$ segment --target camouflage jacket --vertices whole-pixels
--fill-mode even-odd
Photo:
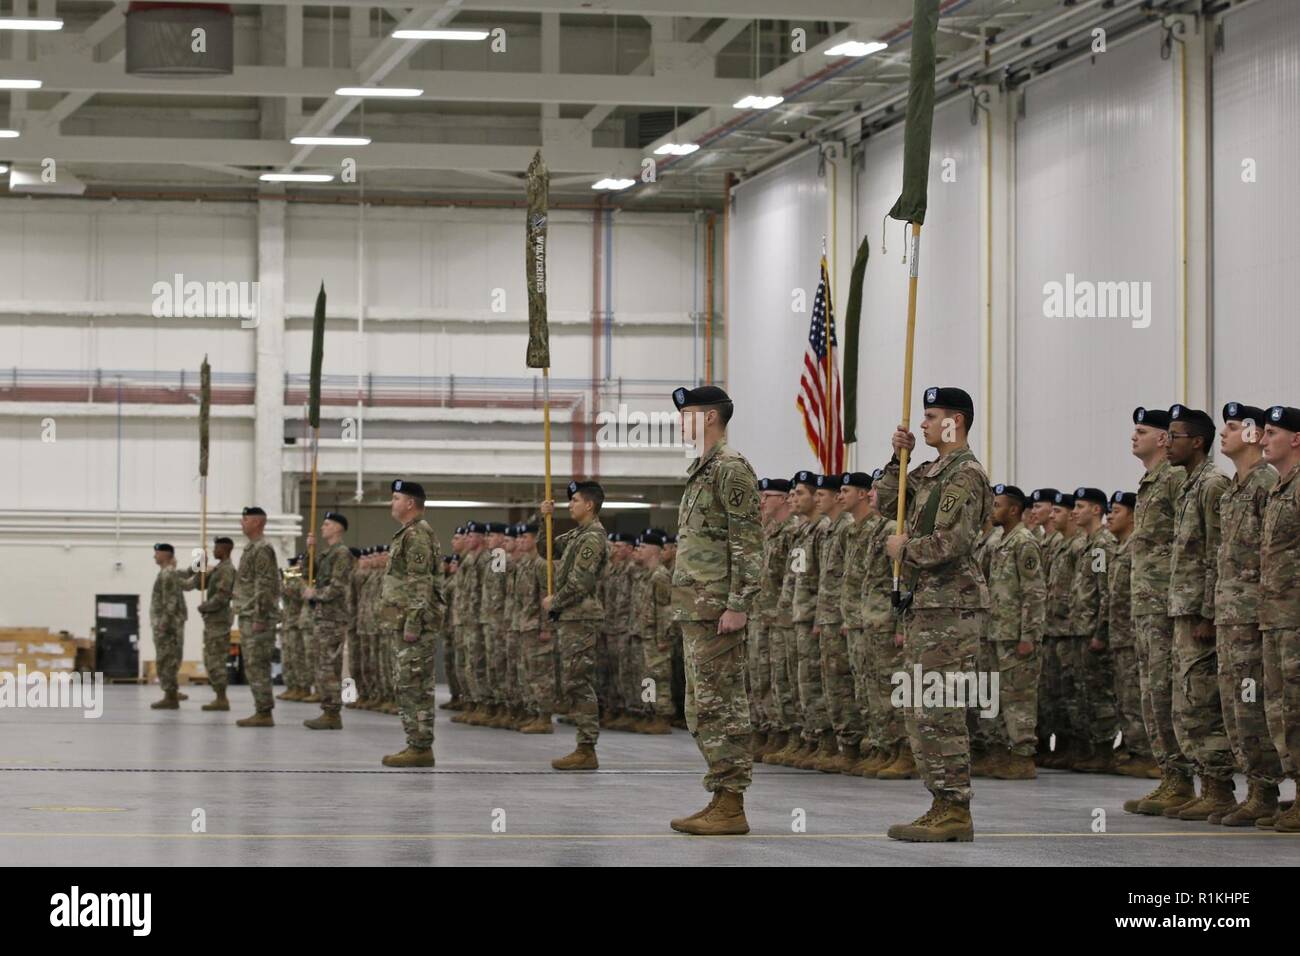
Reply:
[[[1271,491],[1267,500],[1261,539],[1259,601],[1259,625],[1261,629],[1300,628],[1300,593],[1295,586],[1300,574],[1300,479],[1300,465],[1296,465],[1281,478]]]
[[[981,534],[976,546],[976,561],[986,581],[988,581],[991,570],[991,561],[992,553],[1000,543],[1003,533],[1002,528],[996,526]]]
[[[1176,503],[1174,539],[1171,564],[1168,615],[1173,616],[1196,616],[1214,621],[1220,538],[1220,501],[1229,484],[1228,478],[1214,467],[1212,459],[1208,458],[1186,479]]]
[[[1044,577],[1045,583],[1049,575],[1052,562],[1060,551],[1064,542],[1063,534],[1053,529],[1050,533],[1044,534],[1039,541],[1044,571]]]
[[[678,547],[673,579],[673,617],[680,621],[717,620],[726,609],[748,614],[759,591],[762,548],[757,477],[747,460],[721,440],[706,453],[694,460],[689,468],[679,510]]]
[[[1044,636],[1050,637],[1073,636],[1070,614],[1070,601],[1077,564],[1086,545],[1087,536],[1077,531],[1070,539],[1063,539],[1048,571]]]
[[[279,603],[282,581],[274,548],[264,537],[254,542],[249,542],[243,550],[239,564],[232,599],[232,607],[235,613],[251,622],[272,626],[279,621]]]
[[[1113,558],[1115,538],[1102,526],[1091,534],[1084,536],[1084,543],[1076,561],[1069,599],[1069,635],[1109,642],[1109,566]]]
[[[386,573],[386,569],[372,569],[363,584],[361,610],[358,620],[358,626],[369,634],[378,634],[382,629],[379,613],[383,584]]]
[[[755,601],[755,618],[764,623],[777,623],[779,606],[788,542],[784,533],[788,525],[788,521],[774,522],[762,527],[763,553],[760,571],[760,589]]]
[[[829,518],[824,515],[815,515],[803,524],[791,544],[790,555],[790,564],[795,574],[793,582],[792,615],[795,623],[812,625],[815,621],[817,592],[820,582],[822,543],[830,529]]]
[[[513,594],[514,614],[513,629],[519,631],[537,631],[544,625],[541,604],[546,594],[546,560],[534,552],[518,556],[515,562],[515,570]]]
[[[1036,536],[1020,523],[1008,534],[1002,535],[989,549],[990,627],[989,635],[992,640],[1015,643],[1028,642],[1036,645],[1041,643],[1046,615],[1046,584],[1040,546]]]
[[[649,572],[643,568],[633,581],[632,599],[634,614],[632,634],[643,640],[653,640],[662,648],[668,645],[667,629],[671,621],[671,577],[661,563]]]
[[[151,625],[154,630],[166,629],[173,630],[183,627],[187,616],[187,609],[182,592],[182,580],[181,573],[173,566],[159,569],[153,587],[150,606],[150,617]]]
[[[206,622],[217,624],[225,623],[228,627],[232,617],[230,604],[235,582],[235,567],[228,558],[217,563],[206,575],[205,588],[206,599],[199,604],[197,609]],[[191,571],[181,574],[181,587],[185,590],[198,590],[200,578],[198,572]]]
[[[815,617],[815,624],[838,629],[842,622],[841,604],[844,591],[845,555],[848,537],[852,534],[856,524],[851,514],[842,512],[831,524],[828,532],[823,539],[820,560],[820,576]]]
[[[493,549],[483,548],[480,559],[481,587],[479,606],[479,624],[495,629],[507,627],[505,616],[505,602],[509,559],[503,549]]]
[[[598,590],[598,583],[605,572],[609,551],[605,531],[598,518],[593,518],[587,525],[572,529],[554,539],[554,551],[559,560],[555,576],[555,591],[551,609],[557,613],[559,621],[604,620],[605,614]]]
[[[605,612],[604,629],[608,634],[622,634],[628,630],[631,616],[631,593],[630,558],[615,564],[612,556],[613,546],[607,543],[607,559],[601,579],[599,595]]]
[[[1109,644],[1111,648],[1133,647],[1135,643],[1135,633],[1131,610],[1131,537],[1117,544],[1109,564],[1108,581],[1109,615]]]
[[[460,588],[460,566],[462,562],[458,561],[455,565],[457,569],[455,573],[445,573],[445,578],[443,592],[448,608],[450,625],[454,628],[458,627],[462,622],[462,606],[463,600]]]
[[[885,543],[888,536],[895,533],[896,521],[873,514],[865,520],[869,525],[864,531],[866,536],[861,549],[865,554],[865,565],[861,589],[863,627],[876,631],[895,631],[897,623],[892,601],[893,581],[893,563],[885,549]]]
[[[315,569],[316,581],[316,593],[311,602],[316,619],[346,624],[353,620],[352,583],[355,560],[347,546],[341,542],[326,547],[319,555]]]
[[[366,583],[371,575],[370,570],[359,568],[355,559],[350,584],[351,614],[349,621],[350,628],[354,633],[360,630],[362,614],[364,610],[365,590]]]
[[[1176,468],[1164,460],[1143,476],[1139,485],[1134,516],[1134,529],[1130,537],[1132,605],[1132,612],[1135,617],[1144,614],[1168,614],[1171,561],[1174,535],[1175,505],[1186,472],[1180,467]]]
[[[304,585],[301,576],[296,576],[282,578],[282,588],[281,593],[284,627],[295,631],[299,625],[299,619],[303,610],[303,601],[302,592]]]
[[[976,562],[975,549],[981,531],[992,512],[993,497],[986,473],[969,448],[963,447],[913,469],[908,473],[907,532],[909,537],[900,554],[905,588],[912,580],[913,606],[918,609],[935,608],[984,609],[990,605],[987,584]],[[881,479],[875,483],[881,514],[895,514],[899,487],[899,463],[895,457],[885,468]],[[931,495],[942,495],[935,515],[933,532],[923,535],[919,532],[922,518]]]
[[[516,623],[517,614],[515,592],[519,560],[514,554],[509,556],[505,573],[505,592],[503,605],[502,628],[508,631],[516,630]]]
[[[794,549],[806,530],[807,522],[797,514],[792,514],[782,531],[784,559],[781,569],[781,584],[777,605],[776,620],[781,627],[792,627],[794,622],[793,609],[794,596],[801,571],[795,571]],[[773,568],[774,575],[777,569]]]
[[[1218,572],[1214,602],[1216,623],[1225,625],[1258,623],[1259,616],[1260,547],[1263,519],[1269,495],[1278,482],[1277,472],[1270,464],[1262,461],[1243,479],[1240,474],[1234,476],[1220,503],[1220,521],[1222,540],[1218,553]]]
[[[842,628],[859,629],[864,626],[862,586],[870,554],[864,547],[872,527],[872,515],[867,515],[860,521],[855,520],[845,539],[840,601],[840,618]]]
[[[390,547],[388,563],[381,585],[379,614],[381,627],[388,631],[400,630],[404,637],[418,638],[421,633],[440,630],[446,615],[440,596],[433,586],[433,577],[441,559],[440,547],[435,533],[422,517],[405,525],[394,534]]]
[[[643,566],[629,558],[624,572],[626,581],[625,592],[625,619],[624,629],[631,634],[638,634],[638,627],[636,601],[636,594],[650,575]]]
[[[459,620],[462,625],[479,626],[482,589],[483,562],[487,553],[486,548],[481,548],[463,555],[456,577],[456,585],[460,598]]]

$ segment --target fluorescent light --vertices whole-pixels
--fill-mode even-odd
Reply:
[[[825,56],[834,56],[861,57],[886,49],[888,44],[875,41],[868,42],[858,41],[845,41],[824,51]]]
[[[765,96],[749,95],[736,102],[733,106],[739,109],[752,109],[759,110],[768,109],[777,105],[785,100],[783,96]]]
[[[20,79],[0,79],[0,89],[22,90],[35,89],[40,89],[42,85],[42,80]]]
[[[17,138],[20,136],[20,132],[12,129],[0,129],[0,139]]]
[[[483,508],[512,507],[505,503],[497,503],[480,501],[444,499],[439,500],[427,499],[424,506],[426,509],[431,508]]]
[[[684,144],[668,143],[661,146],[655,150],[655,155],[676,155],[683,156],[688,155],[699,149],[698,144]]]
[[[602,510],[608,509],[613,510],[647,510],[652,507],[650,503],[634,502],[613,502],[607,501],[602,504]]]
[[[330,136],[296,136],[291,139],[292,145],[337,146],[357,146],[370,145],[371,139],[367,137]]]
[[[264,173],[259,176],[260,181],[269,182],[330,182],[334,178],[332,174],[288,173]]]
[[[0,18],[0,30],[25,30],[54,31],[61,30],[63,26],[63,19],[27,18]]]
[[[421,96],[425,92],[421,89],[408,88],[358,87],[342,87],[335,90],[335,95],[350,97],[384,97],[388,98],[413,97]]]
[[[628,188],[635,184],[635,180],[623,178],[604,178],[592,185],[592,189],[601,189],[614,191],[621,190]]]
[[[6,164],[0,164],[0,175],[7,174],[11,168]]]
[[[486,39],[489,35],[488,31],[474,30],[434,29],[407,29],[393,31],[392,37],[398,39],[433,40],[476,41]]]

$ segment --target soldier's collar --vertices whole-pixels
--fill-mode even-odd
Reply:
[[[693,474],[705,465],[726,445],[726,438],[721,438],[703,454],[694,461],[691,468],[691,473]]]

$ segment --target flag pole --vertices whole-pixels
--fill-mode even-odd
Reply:
[[[545,500],[550,501],[552,497],[551,444],[550,398],[549,391],[549,367],[544,367],[542,370],[544,387],[543,394],[545,464]],[[553,595],[553,533],[552,514],[548,512],[545,516],[546,545],[547,596]]]
[[[323,340],[326,322],[326,294],[322,280],[316,301],[313,319],[313,329],[309,386],[309,398],[308,421],[312,429],[312,461],[309,534],[313,542],[307,554],[306,586],[314,587],[314,566],[316,523],[322,368],[323,358]]]
[[[910,427],[910,411],[913,365],[921,224],[913,222],[911,226],[911,263],[909,269],[908,308],[904,370],[902,424],[905,429]],[[899,450],[900,471],[895,534],[903,533],[906,514],[906,491],[909,457],[909,450],[905,447]],[[897,557],[893,563],[893,590],[896,606],[900,594],[901,560]]]
[[[318,425],[313,428],[313,440],[310,506],[310,519],[308,533],[313,536],[313,543],[315,539],[317,500],[318,456],[319,430]],[[314,586],[314,565],[315,543],[308,551],[308,566],[306,580],[308,586]]]
[[[546,278],[547,222],[549,211],[549,174],[539,149],[529,164],[525,178],[527,209],[525,228],[525,265],[528,306],[529,337],[526,355],[526,367],[542,369],[543,378],[544,472],[545,478],[544,501],[552,501],[549,333],[547,315]],[[545,513],[547,596],[554,594],[553,514]]]
[[[201,528],[199,582],[200,595],[205,594],[207,555],[207,485],[209,446],[210,408],[210,367],[205,354],[200,370],[200,485],[201,507]]]
[[[826,258],[827,250],[826,236],[822,235],[821,260],[819,264],[819,281],[825,289],[826,298],[824,312],[826,400],[824,404],[825,430],[824,435],[822,469],[823,473],[829,472],[833,461],[832,443],[833,439],[833,424],[832,407],[834,403],[831,348],[831,292]]]

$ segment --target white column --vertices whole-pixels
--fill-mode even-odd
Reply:
[[[1011,481],[1015,473],[1015,358],[1014,275],[1015,123],[1016,93],[1004,92],[995,86],[981,86],[977,92],[987,109],[980,109],[980,249],[981,395],[974,398],[978,414],[982,408],[986,427],[975,451],[985,466],[992,482]]]
[[[1218,411],[1208,407],[1211,397],[1212,355],[1211,301],[1212,277],[1209,240],[1211,119],[1208,83],[1209,44],[1213,42],[1212,31],[1194,16],[1179,16],[1171,19],[1182,24],[1181,44],[1175,42],[1175,102],[1179,104],[1182,122],[1174,125],[1179,142],[1175,144],[1175,155],[1181,157],[1179,179],[1183,186],[1178,241],[1186,260],[1179,263],[1178,294],[1180,341],[1178,400],[1207,411],[1217,418]]]
[[[256,330],[256,363],[254,489],[255,503],[267,510],[268,514],[282,513],[289,502],[285,500],[281,480],[284,428],[283,394],[285,367],[284,355],[285,323],[285,226],[286,204],[282,198],[261,198],[258,204],[258,258],[259,312]]]

